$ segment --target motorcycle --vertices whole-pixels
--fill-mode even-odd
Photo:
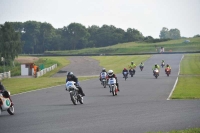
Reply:
[[[145,66],[140,66],[140,70],[142,71],[144,67]]]
[[[106,78],[107,73],[106,72],[102,72],[101,75],[101,84],[102,84],[105,89],[106,87],[107,82],[106,84],[107,81]]]
[[[159,75],[159,71],[156,67],[156,69],[154,69],[154,75],[156,79]]]
[[[163,61],[161,64],[162,68],[166,65],[165,64]]]
[[[108,83],[110,89],[113,95],[113,96],[117,95],[117,91],[118,91],[116,84],[116,79],[114,78],[109,78]]]
[[[10,115],[14,115],[14,106],[12,105],[11,107],[11,103],[10,99],[2,94],[0,94],[0,116],[2,111],[7,111]],[[10,95],[10,92],[7,93]]]
[[[134,74],[135,74],[134,69],[130,69],[129,72],[131,76],[132,78]]]
[[[125,80],[128,78],[128,72],[123,72],[123,73]]]
[[[79,91],[79,90],[76,85],[76,82],[72,81],[68,81],[66,84],[66,90],[69,91],[72,103],[75,105],[77,105],[78,102],[80,102],[80,104],[83,104],[83,99],[82,95],[78,93]]]
[[[170,73],[170,68],[166,68],[165,71],[167,75],[168,77]]]

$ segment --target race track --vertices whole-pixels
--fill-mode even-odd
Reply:
[[[183,129],[195,127],[200,127],[200,100],[167,100],[177,78],[179,69],[179,65],[182,55],[175,54],[173,55],[153,55],[150,59],[145,62],[145,66],[142,72],[137,67],[136,74],[133,78],[129,78],[125,82],[121,74],[118,74],[118,78],[120,87],[120,91],[117,96],[112,96],[108,88],[103,88],[98,79],[96,79],[80,82],[86,95],[84,98],[84,105],[73,105],[70,100],[69,93],[65,91],[64,85],[13,96],[12,97],[15,104],[15,116],[10,116],[7,112],[3,112],[0,117],[1,133],[141,133],[157,131],[166,131]],[[152,71],[152,66],[156,63],[160,64],[160,63],[163,58],[166,63],[170,64],[172,68],[172,73],[168,78],[164,72],[164,68],[161,68],[160,76],[156,80],[153,76]]]

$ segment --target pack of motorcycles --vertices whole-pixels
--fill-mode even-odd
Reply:
[[[77,105],[78,103],[83,104],[83,97],[80,93],[79,95],[79,89],[77,87],[76,83],[72,81],[68,81],[65,86],[67,91],[69,91],[70,96],[71,100],[74,105]],[[105,72],[101,73],[101,83],[105,89],[107,85],[109,87],[113,96],[116,96],[118,91],[116,83],[116,79],[115,78],[111,78],[107,79],[107,74],[108,73]],[[0,116],[2,111],[7,111],[10,115],[14,115],[14,105],[11,105],[11,102],[9,98],[4,96],[3,94],[0,94]],[[128,75],[129,73],[132,78],[135,73],[136,72],[132,69],[130,69],[129,72],[130,73],[126,72],[123,73],[125,81],[128,77]],[[153,70],[153,74],[155,77],[157,79],[159,75],[159,71],[160,70],[157,69]],[[166,68],[166,73],[168,77],[170,73],[169,71],[171,70],[167,69]],[[140,66],[140,67],[141,72],[144,68],[144,66]],[[162,68],[166,65],[163,63],[161,64]],[[9,94],[10,96],[10,91]]]

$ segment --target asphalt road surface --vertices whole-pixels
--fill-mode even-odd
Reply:
[[[7,112],[3,112],[0,118],[0,133],[141,133],[157,131],[166,131],[183,129],[196,127],[200,127],[200,100],[166,100],[168,97],[173,87],[179,71],[179,65],[182,55],[155,55],[145,62],[145,66],[143,71],[140,71],[138,67],[133,78],[129,77],[126,82],[123,78],[121,74],[118,75],[120,91],[117,96],[112,96],[108,88],[103,88],[98,79],[95,79],[81,82],[81,86],[82,86],[86,95],[84,98],[84,104],[73,105],[70,100],[69,93],[65,89],[64,85],[47,89],[27,93],[13,96],[12,97],[15,104],[15,116],[10,116]],[[156,62],[160,64],[160,63],[163,58],[166,63],[170,64],[172,68],[172,73],[168,78],[164,72],[164,68],[161,68],[160,76],[156,80],[153,76],[151,68]]]

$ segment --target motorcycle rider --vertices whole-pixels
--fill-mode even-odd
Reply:
[[[79,93],[83,96],[85,96],[85,93],[84,95],[83,90],[80,86],[78,82],[78,78],[72,73],[74,72],[68,72],[66,82],[67,84],[68,81],[72,81],[76,82],[76,86],[79,90]]]
[[[144,63],[142,62],[141,61],[140,67],[144,67]]]
[[[101,74],[102,72],[106,72],[106,76],[107,74],[107,72],[105,68],[104,67],[100,73],[99,79],[101,83]]]
[[[156,62],[152,69],[153,70],[153,74],[154,76],[154,71],[157,67],[158,70],[160,70],[160,67]]]
[[[169,68],[170,69],[169,73],[171,73],[171,67],[169,64],[167,64],[165,70],[165,72],[167,72],[167,68]]]
[[[1,92],[4,97],[5,95],[5,97],[10,99],[11,105],[12,107],[14,105],[8,92],[5,88],[1,82],[0,80],[0,94]]]
[[[125,67],[122,72],[123,76],[123,79],[125,77],[124,72],[127,72],[127,78],[128,76],[128,71]]]
[[[135,70],[136,66],[133,61],[131,61],[131,65],[127,66],[129,67],[129,74],[131,70],[132,68],[133,70],[134,75],[135,74]]]
[[[118,90],[119,91],[120,91],[119,88],[119,84],[117,78],[117,77],[113,72],[113,70],[109,70],[108,72],[107,79],[108,81],[108,78],[115,78],[116,79],[116,83]],[[111,93],[111,90],[110,91]]]
[[[161,62],[161,66],[163,63],[165,66],[165,61],[163,59]]]

